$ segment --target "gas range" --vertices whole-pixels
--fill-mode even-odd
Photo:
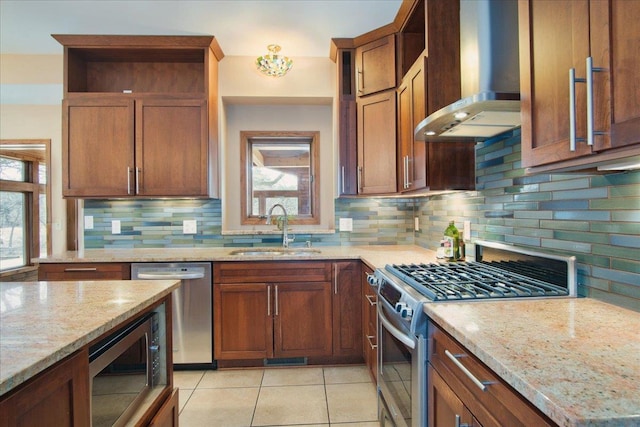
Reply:
[[[405,305],[410,308],[419,302],[464,301],[496,299],[575,297],[577,290],[577,280],[575,257],[561,256],[537,252],[522,248],[494,242],[476,241],[475,246],[475,260],[468,262],[449,262],[422,264],[387,265],[384,269],[377,269],[370,281],[373,285],[377,285],[381,294],[390,293],[384,289],[392,287],[405,296],[397,300],[402,303],[396,310],[401,314]]]
[[[378,375],[379,407],[381,424],[386,425],[386,420],[399,427],[427,426],[427,356],[428,318],[423,309],[424,303],[436,303],[452,301],[482,301],[504,299],[549,298],[575,297],[577,285],[575,258],[540,253],[500,243],[476,241],[474,260],[469,262],[448,262],[424,264],[392,265],[377,269],[368,279],[371,286],[377,287],[378,337]]]

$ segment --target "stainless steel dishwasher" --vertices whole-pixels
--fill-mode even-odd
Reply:
[[[212,264],[205,262],[195,263],[132,263],[131,268],[131,279],[160,280],[171,279],[182,280],[182,286],[172,293],[173,315],[173,361],[175,369],[215,369],[216,365],[213,359],[212,318]]]

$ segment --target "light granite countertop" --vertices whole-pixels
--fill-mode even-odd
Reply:
[[[361,246],[315,246],[311,249],[319,251],[317,252],[293,255],[271,255],[267,254],[246,256],[231,254],[235,251],[257,249],[269,249],[268,247],[250,248],[229,247],[217,248],[168,248],[122,249],[87,249],[83,251],[72,251],[33,260],[38,263],[69,263],[98,262],[172,262],[205,261],[252,261],[275,260],[285,261],[298,260],[337,260],[360,259],[373,268],[382,267],[386,264],[403,263],[436,262],[435,251],[429,250],[416,245],[363,245]],[[291,247],[301,249],[305,248]]]
[[[101,335],[162,299],[180,285],[179,281],[171,280],[155,281],[142,280],[136,281],[36,282],[10,282],[0,283],[0,396],[76,351]]]
[[[544,413],[561,426],[640,426],[640,313],[588,298],[565,298],[561,299],[506,301],[488,301],[464,303],[425,303],[424,312]]]
[[[640,426],[640,313],[587,298],[563,298],[542,300],[433,303],[425,304],[425,312],[521,394],[561,426]],[[314,247],[319,253],[290,256],[275,255],[241,256],[230,254],[238,248],[90,249],[81,252],[70,252],[38,260],[42,263],[208,261],[311,260],[335,260],[360,259],[372,268],[383,267],[387,264],[436,262],[435,252],[415,245],[386,246],[358,246]]]

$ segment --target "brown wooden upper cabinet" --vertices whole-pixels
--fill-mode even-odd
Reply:
[[[426,143],[414,141],[414,130],[418,123],[426,117],[426,56],[421,56],[410,69],[405,76],[397,91],[397,147],[398,151],[397,164],[397,174],[398,192],[408,191],[425,188],[427,184],[426,170],[427,166],[427,158]]]
[[[217,66],[223,54],[213,36],[107,36],[53,35],[64,47],[63,154],[63,196],[87,198],[100,197],[218,197],[217,123]]]
[[[521,91],[522,105],[522,164],[531,172],[586,169],[606,161],[622,159],[640,154],[640,45],[640,2],[621,0],[594,1],[584,0],[553,1],[521,0],[519,4]],[[591,58],[593,72],[587,72],[587,58]],[[571,69],[575,70],[575,83],[570,82]],[[572,126],[575,126],[575,142],[571,142]],[[592,110],[589,105],[589,92],[593,95]],[[569,94],[575,93],[575,101]]]
[[[355,51],[355,68],[357,143],[357,168],[356,172],[357,194],[383,194],[396,192],[396,98],[395,94],[396,82],[396,43],[395,34],[391,34],[357,47]]]
[[[357,99],[357,152],[358,160],[357,172],[358,194],[396,193],[396,95],[395,90],[389,90]]]
[[[389,89],[395,89],[396,85],[396,50],[395,35],[391,34],[374,41],[365,44],[356,48],[356,71],[355,76],[357,96],[364,96]]]

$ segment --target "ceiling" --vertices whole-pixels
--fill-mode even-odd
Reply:
[[[63,48],[49,35],[54,34],[137,34],[160,35],[198,35],[207,34],[215,36],[226,56],[255,56],[265,53],[267,44],[276,43],[282,46],[282,54],[293,58],[297,56],[328,57],[331,38],[351,38],[393,22],[402,1],[397,0],[66,0],[0,0],[0,54],[60,54]]]

